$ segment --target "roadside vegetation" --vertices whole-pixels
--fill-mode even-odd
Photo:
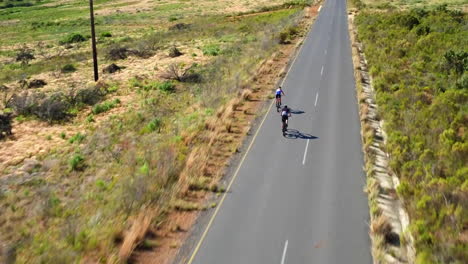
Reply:
[[[468,263],[468,147],[466,130],[468,126],[468,37],[466,29],[468,22],[467,14],[458,9],[460,2],[448,0],[448,5],[434,5],[426,6],[414,5],[413,1],[400,1],[392,4],[387,1],[368,1],[354,0],[355,6],[361,9],[355,20],[358,28],[358,38],[363,44],[364,51],[367,58],[379,108],[379,116],[384,122],[384,129],[387,134],[387,151],[390,155],[390,166],[399,178],[400,182],[397,193],[402,199],[410,218],[410,231],[415,240],[416,256],[416,263]],[[426,4],[439,4],[436,0]]]
[[[231,13],[217,13],[219,3],[212,1],[178,1],[141,7],[142,12],[111,14],[97,19],[99,32],[99,56],[102,64],[110,64],[109,73],[97,84],[77,80],[91,77],[85,8],[62,9],[63,2],[34,2],[32,7],[11,6],[0,10],[0,23],[5,32],[0,53],[1,129],[0,136],[11,148],[21,135],[9,135],[9,131],[39,124],[46,129],[66,126],[67,130],[52,130],[55,134],[41,135],[42,141],[33,145],[52,144],[50,150],[31,154],[28,158],[3,167],[0,183],[0,239],[4,244],[5,259],[13,259],[18,263],[115,263],[126,259],[139,241],[134,241],[124,253],[119,252],[132,234],[132,226],[142,214],[149,217],[151,225],[159,225],[171,210],[187,211],[209,208],[190,200],[189,192],[222,192],[224,187],[216,185],[220,175],[211,175],[208,168],[208,148],[216,142],[221,130],[241,138],[242,130],[234,125],[233,113],[250,99],[252,92],[244,90],[262,62],[303,32],[297,24],[308,1],[259,1],[252,6],[232,8]],[[104,5],[128,7],[134,2],[97,1],[97,12],[107,12]],[[155,12],[163,15],[164,21],[149,30],[146,24]],[[238,150],[224,137],[229,154]],[[82,2],[69,1],[71,7],[85,7]],[[193,162],[203,156],[203,165]],[[198,12],[197,4],[208,9]],[[124,31],[116,32],[117,24]],[[51,19],[37,19],[47,16]]]

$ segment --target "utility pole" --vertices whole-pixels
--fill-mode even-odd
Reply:
[[[94,0],[89,0],[90,8],[90,19],[91,25],[92,45],[93,58],[94,74],[94,80],[97,81],[99,80],[98,72],[97,52],[96,45],[95,29],[94,20],[93,1]]]

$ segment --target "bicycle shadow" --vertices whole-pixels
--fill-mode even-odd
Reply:
[[[293,129],[288,129],[286,132],[285,137],[289,139],[318,139],[318,137],[311,135],[312,134],[303,133],[297,130]]]
[[[300,110],[291,110],[291,114],[304,114],[305,112],[306,111]]]

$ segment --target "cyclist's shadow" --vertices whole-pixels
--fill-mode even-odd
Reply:
[[[293,129],[288,129],[286,132],[285,137],[291,139],[317,139],[319,138],[310,134],[304,133],[303,133],[297,130]]]

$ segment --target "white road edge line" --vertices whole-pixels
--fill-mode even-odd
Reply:
[[[316,94],[315,102],[314,106],[316,106],[318,101],[318,91]]]
[[[260,131],[275,101],[271,100],[270,106],[268,108],[254,135],[243,156],[226,189],[222,197],[203,232],[188,261],[187,264],[192,264],[195,258],[203,243],[205,238],[213,223],[219,211],[223,204],[225,199],[231,188],[244,162]],[[309,28],[307,33],[303,41],[298,49],[294,59],[290,65],[281,83],[283,85],[295,63],[302,51],[305,45],[310,34],[312,28]],[[286,240],[286,245],[288,243]]]
[[[323,73],[324,67],[322,65],[321,71],[321,75],[323,75]]]
[[[284,264],[285,262],[286,255],[288,244],[288,240],[286,240],[283,251],[282,257],[281,264]]]
[[[318,10],[319,13],[322,7],[322,5],[321,5]]]
[[[309,143],[310,139],[308,139],[307,142],[305,150],[302,164],[305,165],[307,153]]]
[[[325,49],[324,52],[325,56],[327,53],[327,49]]]

